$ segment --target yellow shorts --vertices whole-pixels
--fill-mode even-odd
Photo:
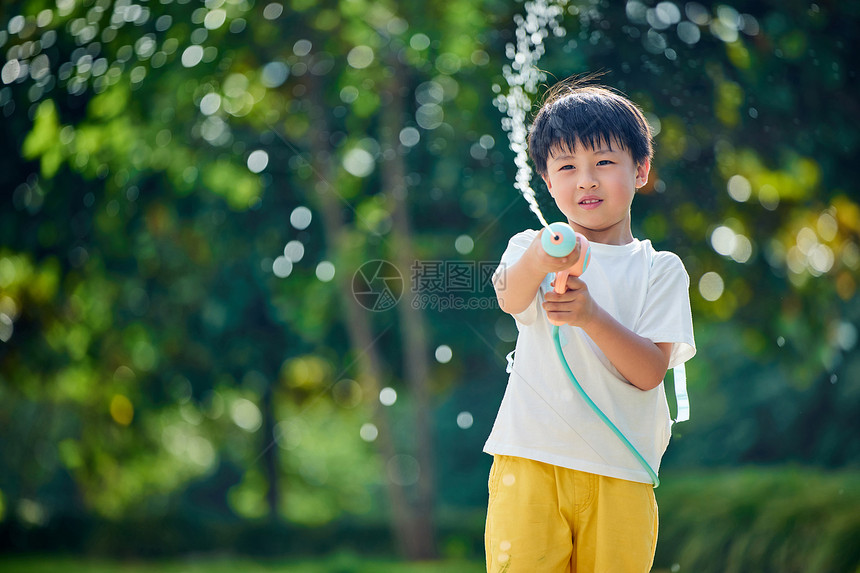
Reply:
[[[658,532],[658,513],[652,485],[596,475],[521,458],[496,455],[490,472],[488,513],[485,534],[485,545],[488,573],[532,573],[555,572],[586,573],[648,573],[652,565]]]

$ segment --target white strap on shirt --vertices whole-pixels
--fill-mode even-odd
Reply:
[[[688,421],[690,418],[690,402],[686,382],[686,371],[685,364],[683,363],[673,368],[674,386],[677,408],[677,415],[673,423]]]

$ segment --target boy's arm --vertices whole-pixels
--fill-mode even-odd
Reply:
[[[541,234],[546,231],[542,229],[536,236],[519,260],[504,269],[493,277],[493,283],[500,308],[505,312],[512,315],[516,315],[526,310],[533,300],[541,284],[548,273],[561,271],[569,268],[579,259],[579,245],[577,244],[575,250],[566,257],[553,257],[547,254],[541,244]]]
[[[569,324],[581,327],[597,345],[623,377],[635,386],[643,390],[650,390],[658,386],[662,381],[668,368],[672,347],[672,343],[655,343],[648,339],[638,335],[622,325],[592,299],[584,282],[576,277],[569,277],[567,284],[568,290],[562,294],[551,292],[547,293],[544,305],[549,317],[563,320]]]

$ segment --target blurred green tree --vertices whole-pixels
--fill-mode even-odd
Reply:
[[[502,70],[523,4],[490,0],[481,2],[247,1],[28,0],[4,3],[0,19],[2,142],[0,163],[0,339],[0,517],[42,526],[64,511],[117,518],[166,515],[180,507],[195,482],[213,484],[211,515],[320,524],[348,514],[371,519],[390,511],[392,535],[405,555],[424,558],[435,553],[440,516],[483,504],[487,461],[477,456],[504,387],[503,359],[516,335],[512,322],[495,309],[485,275],[512,233],[537,224],[513,188],[513,162],[493,99],[506,88]],[[596,70],[642,105],[658,134],[652,180],[634,206],[635,233],[680,254],[689,270],[700,354],[690,365],[694,418],[669,450],[666,467],[793,461],[835,467],[856,464],[860,371],[857,345],[860,208],[850,168],[858,146],[856,11],[853,4],[602,2],[565,2],[564,36],[549,39],[542,65],[552,79]],[[355,299],[354,273],[370,260],[389,260],[400,272],[399,302],[375,313]],[[472,287],[456,292],[421,283],[423,270],[471,267]],[[545,193],[540,200],[550,220],[558,217]]]

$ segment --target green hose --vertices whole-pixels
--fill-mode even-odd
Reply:
[[[559,326],[553,326],[553,339],[556,350],[562,364],[569,378],[580,395],[583,399],[594,412],[613,432],[636,458],[652,479],[655,489],[660,486],[660,481],[656,473],[635,447],[588,395],[577,380],[564,356],[560,340],[559,330]]]

